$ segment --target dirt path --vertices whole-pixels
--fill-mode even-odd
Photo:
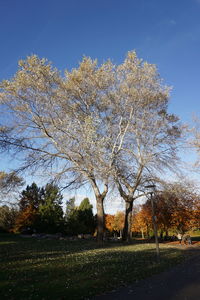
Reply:
[[[186,246],[181,246],[177,244],[177,247],[183,247],[182,249],[186,251],[185,254],[189,256],[187,261],[169,270],[138,282],[129,286],[94,298],[96,300],[130,300],[128,299],[137,300],[200,300],[200,246],[196,244],[190,247]],[[173,242],[173,247],[175,246]]]

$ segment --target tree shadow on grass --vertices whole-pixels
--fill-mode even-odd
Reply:
[[[102,248],[94,247],[88,242],[79,243],[73,242],[74,248],[67,250],[63,243],[41,242],[39,249],[35,246],[30,249],[31,244],[23,248],[23,243],[19,243],[15,253],[11,249],[4,261],[1,275],[2,277],[2,299],[18,299],[22,300],[27,299],[83,299],[114,288],[126,285],[152,275],[174,265],[182,260],[181,249],[165,248],[161,249],[161,263],[157,265],[156,261],[155,248],[151,245],[125,245],[115,244]]]

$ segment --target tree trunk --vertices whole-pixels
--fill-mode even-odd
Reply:
[[[107,194],[108,190],[108,185],[106,181],[104,184],[104,191],[101,193],[94,177],[90,177],[90,181],[92,185],[95,195],[96,199],[97,213],[97,241],[99,245],[103,245],[104,229],[105,219],[103,202]]]
[[[141,234],[143,240],[144,238],[144,231],[145,230],[141,229]]]
[[[130,242],[132,238],[131,232],[132,222],[132,215],[133,201],[126,201],[125,217],[123,233],[122,238],[123,242],[124,241]]]
[[[103,198],[99,196],[98,196],[96,200],[97,200],[97,240],[98,244],[102,244],[103,243],[104,229],[104,215]]]

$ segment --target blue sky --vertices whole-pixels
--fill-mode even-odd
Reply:
[[[157,65],[162,78],[173,88],[170,106],[170,110],[180,115],[182,119],[189,120],[192,111],[198,111],[200,67],[200,0],[100,0],[31,0],[0,0],[0,36],[1,40],[0,55],[0,79],[7,79],[15,73],[17,66],[17,61],[33,53],[51,60],[55,66],[61,70],[74,68],[84,55],[96,58],[101,62],[109,58],[116,63],[120,63],[128,51],[133,49],[137,51],[138,56],[149,62]]]
[[[134,49],[140,58],[157,65],[159,72],[166,83],[173,87],[169,109],[180,116],[182,121],[190,121],[193,112],[199,113],[200,83],[200,0],[69,0],[0,0],[0,37],[1,41],[0,54],[0,80],[12,77],[17,69],[17,61],[24,58],[28,55],[35,54],[41,57],[45,57],[53,63],[60,70],[75,68],[84,55],[99,59],[100,63],[110,58],[116,64],[121,63],[127,52]],[[3,169],[8,166],[1,161]]]

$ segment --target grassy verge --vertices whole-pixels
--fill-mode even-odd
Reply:
[[[86,299],[94,295],[134,282],[163,270],[175,264],[180,262],[183,258],[182,252],[178,249],[173,249],[165,245],[161,245],[161,264],[157,265],[155,259],[155,248],[154,244],[147,244],[141,243],[129,245],[125,245],[113,243],[106,244],[103,248],[98,248],[94,241],[85,241],[45,240],[38,240],[31,238],[23,238],[13,235],[0,235],[0,260],[1,265],[0,272],[0,299],[19,300],[29,300],[41,299],[45,300],[70,299]]]

